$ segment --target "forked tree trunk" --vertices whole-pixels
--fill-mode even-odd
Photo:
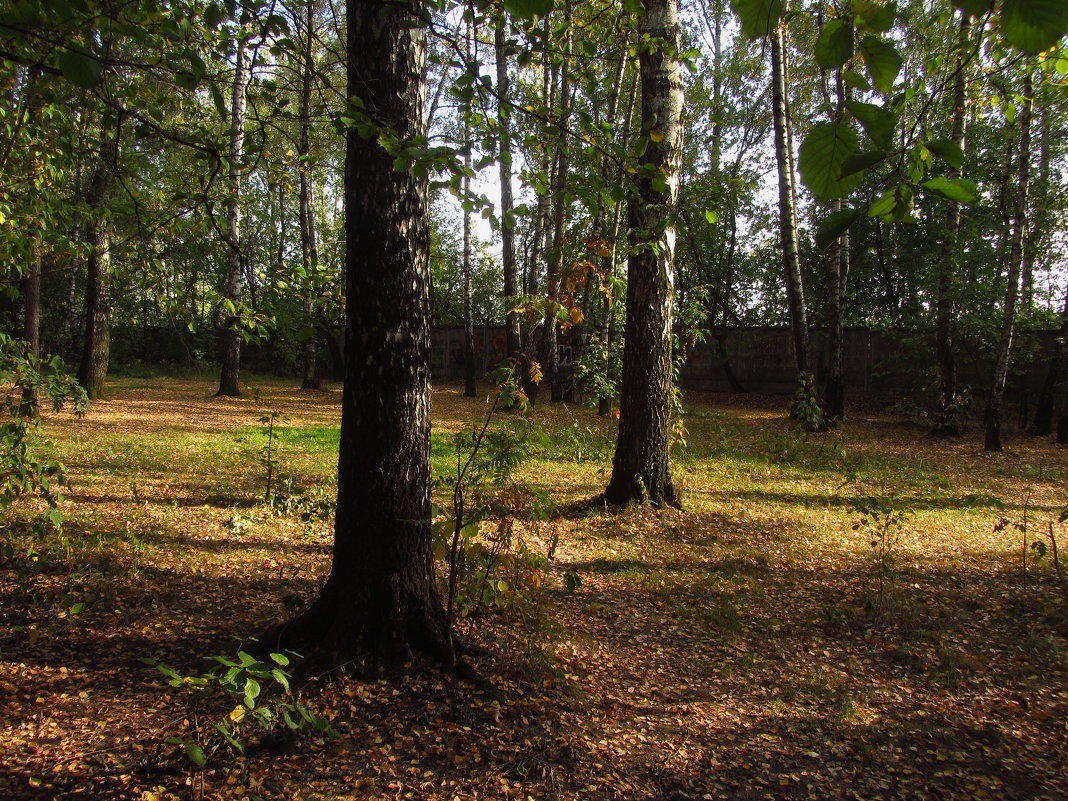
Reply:
[[[631,254],[628,263],[627,308],[619,427],[611,477],[603,499],[613,506],[645,501],[658,506],[677,503],[669,462],[671,431],[672,355],[675,231],[671,220],[678,193],[682,140],[683,87],[678,53],[680,37],[677,0],[646,0],[638,32],[660,46],[642,50],[639,56],[642,105],[642,131],[650,131],[641,163],[653,165],[668,187],[656,187],[647,172],[637,179],[637,193],[628,203]]]
[[[234,311],[226,316],[222,330],[223,358],[219,389],[216,394],[220,396],[241,396],[239,380],[241,345],[241,311],[243,282],[243,260],[240,241],[242,216],[241,195],[243,180],[243,165],[248,84],[251,76],[251,68],[246,39],[250,18],[247,9],[242,15],[235,41],[235,69],[232,87],[230,123],[228,223],[226,239],[228,264],[226,297]]]
[[[362,673],[372,666],[402,665],[418,651],[446,661],[451,655],[445,612],[435,584],[431,549],[429,339],[430,285],[426,178],[393,170],[392,158],[374,138],[364,139],[352,128],[347,135],[345,196],[347,314],[345,379],[343,392],[337,511],[331,573],[315,603],[282,630],[281,639],[326,667],[348,665]],[[368,2],[348,1],[348,92],[362,100],[370,117],[406,139],[425,135],[425,30],[420,2]]]
[[[1024,79],[1023,94],[1024,100],[1019,117],[1020,131],[1020,143],[1017,159],[1016,190],[1014,201],[1007,274],[1007,284],[1000,338],[993,379],[988,396],[985,412],[985,438],[984,447],[986,451],[999,452],[1003,449],[1001,434],[1001,415],[1005,389],[1012,350],[1021,272],[1024,259],[1024,244],[1027,221],[1029,168],[1031,155],[1030,138],[1032,83],[1032,66],[1028,62]]]

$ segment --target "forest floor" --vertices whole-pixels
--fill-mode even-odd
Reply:
[[[242,399],[214,398],[209,382],[118,378],[83,420],[64,413],[46,415],[39,448],[66,465],[69,481],[61,532],[40,521],[41,506],[20,501],[0,516],[0,797],[126,799],[1068,799],[1068,599],[1049,558],[1050,532],[1067,552],[1065,448],[1017,434],[1002,455],[984,455],[977,425],[958,442],[935,441],[896,407],[857,406],[839,431],[807,438],[788,423],[781,396],[686,395],[688,445],[674,452],[684,509],[576,512],[606,484],[614,423],[576,405],[537,406],[533,412],[548,436],[522,435],[528,451],[515,478],[511,541],[498,558],[491,593],[476,579],[462,599],[475,605],[459,627],[499,653],[475,663],[498,690],[500,701],[424,664],[386,680],[317,682],[300,691],[301,704],[327,718],[338,737],[281,738],[236,723],[244,751],[231,752],[211,724],[241,718],[234,697],[210,698],[196,708],[144,659],[165,663],[181,675],[205,673],[214,654],[229,654],[315,596],[329,566],[340,389],[303,393],[269,380]],[[441,500],[455,461],[451,435],[484,416],[489,406],[448,386],[436,388],[434,457]],[[271,451],[275,504],[266,505],[265,413],[280,412]],[[195,765],[169,737],[204,747],[205,767]],[[481,544],[492,549],[496,527],[487,523]],[[492,605],[473,603],[480,588]]]

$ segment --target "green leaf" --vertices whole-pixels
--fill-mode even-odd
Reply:
[[[860,179],[857,175],[841,178],[843,164],[858,150],[859,144],[856,132],[846,124],[823,121],[811,129],[800,147],[798,165],[804,183],[818,198],[829,199],[847,194],[859,185]]]
[[[869,151],[865,152],[858,152],[846,159],[841,168],[840,178],[845,178],[861,172],[870,168],[880,163],[885,159],[886,155],[883,151]]]
[[[1003,36],[1012,46],[1026,53],[1036,54],[1054,46],[1068,30],[1068,3],[1063,0],[1002,0],[1001,7],[1000,27]]]
[[[704,215],[709,224],[715,224],[719,221],[719,216],[717,212],[713,210],[705,210]]]
[[[951,167],[956,170],[960,170],[963,166],[965,158],[964,151],[958,143],[948,138],[940,138],[926,142],[925,147],[944,161]]]
[[[887,32],[893,28],[897,15],[897,5],[896,1],[882,5],[870,4],[857,12],[863,24],[870,30],[877,32]]]
[[[781,0],[731,0],[731,8],[739,18],[743,34],[750,38],[762,38],[767,36],[774,30],[783,12]]]
[[[206,764],[206,755],[203,749],[198,743],[192,742],[186,742],[184,748],[186,756],[197,766],[203,768]]]
[[[889,215],[893,213],[898,203],[898,191],[899,187],[894,187],[887,190],[877,199],[870,205],[868,214],[871,218]]]
[[[93,89],[99,81],[103,67],[103,62],[83,52],[75,50],[65,50],[58,56],[59,66],[65,78],[72,83],[84,89]]]
[[[829,21],[824,25],[823,30],[814,46],[814,54],[821,68],[831,70],[838,68],[854,55],[855,50],[854,41],[854,27],[852,22],[843,18],[837,18]]]
[[[891,90],[903,64],[903,60],[893,44],[874,35],[867,35],[861,40],[860,50],[873,84],[877,91],[885,93]]]
[[[886,107],[853,100],[848,100],[845,105],[848,110],[859,122],[867,135],[875,146],[881,149],[890,149],[893,143],[896,121],[894,113]]]
[[[552,12],[554,5],[554,0],[504,0],[504,8],[512,18],[526,19],[545,16]]]
[[[926,181],[922,185],[926,188],[957,202],[965,204],[973,203],[978,200],[976,182],[966,179],[951,179],[940,176]]]
[[[857,208],[848,208],[833,213],[819,221],[815,237],[815,241],[817,248],[822,250],[840,238],[863,213],[863,209]]]
[[[860,73],[853,70],[844,70],[842,74],[843,81],[850,87],[864,91],[870,91],[872,88],[871,83]]]
[[[644,13],[644,5],[642,0],[623,0],[622,5],[624,13],[640,15]]]

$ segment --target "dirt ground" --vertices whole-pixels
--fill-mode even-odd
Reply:
[[[14,799],[866,799],[1063,799],[1068,797],[1068,604],[1049,552],[1054,540],[1067,550],[1065,448],[1019,434],[1001,455],[984,455],[978,429],[954,444],[928,440],[923,425],[875,402],[854,406],[840,432],[805,439],[784,420],[782,397],[687,395],[688,447],[676,450],[675,472],[684,494],[683,509],[569,512],[516,526],[530,550],[553,555],[545,575],[513,606],[487,611],[475,634],[499,655],[474,662],[501,694],[501,701],[421,662],[403,676],[312,683],[301,695],[341,736],[299,739],[250,735],[241,754],[213,746],[201,771],[166,739],[210,730],[215,708],[192,712],[145,658],[194,675],[210,667],[204,657],[230,653],[313,597],[329,569],[331,522],[309,511],[332,496],[328,434],[340,417],[340,388],[305,394],[273,381],[243,399],[214,399],[207,381],[119,380],[84,419],[48,414],[41,446],[65,463],[70,478],[62,534],[35,524],[36,505],[18,503],[0,519],[0,795]],[[520,472],[567,510],[604,487],[610,466],[612,423],[577,405],[536,410],[555,444]],[[272,510],[261,502],[265,410],[290,432],[276,457],[304,494],[303,506]],[[487,404],[447,386],[434,390],[435,430],[455,432],[487,412]]]

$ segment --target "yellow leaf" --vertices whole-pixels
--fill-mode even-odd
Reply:
[[[654,142],[658,143],[662,141],[664,137],[662,132],[655,130],[651,130],[649,133],[649,139]]]
[[[241,705],[237,705],[230,713],[228,717],[232,721],[236,723],[241,721],[246,716],[247,712],[246,706]]]

